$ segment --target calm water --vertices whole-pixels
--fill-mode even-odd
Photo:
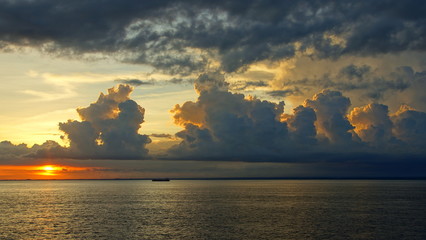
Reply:
[[[426,181],[312,181],[308,180],[292,181],[287,180],[253,181],[180,181],[163,182],[139,181],[0,181],[0,239],[250,239],[426,239]]]

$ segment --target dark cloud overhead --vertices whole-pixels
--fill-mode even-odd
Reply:
[[[337,58],[343,55],[352,55],[363,56],[406,51],[426,51],[426,18],[424,14],[426,5],[423,1],[412,0],[408,1],[387,0],[373,1],[324,1],[312,0],[290,1],[193,1],[189,0],[171,1],[136,1],[132,0],[120,1],[55,1],[51,0],[33,1],[19,1],[3,1],[0,5],[0,44],[4,50],[27,46],[58,55],[84,56],[85,54],[98,53],[114,56],[122,61],[147,64],[171,73],[185,75],[207,69],[212,59],[219,60],[223,71],[232,72],[242,68],[248,64],[263,60],[277,60],[293,57],[297,51],[303,51],[310,48],[315,50],[313,55],[322,58]]]

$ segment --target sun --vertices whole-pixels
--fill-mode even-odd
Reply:
[[[44,166],[41,168],[45,171],[51,171],[55,170],[54,167],[50,166]]]
[[[44,165],[42,166],[41,166],[37,169],[41,172],[38,173],[41,175],[47,176],[51,176],[58,175],[61,169],[61,168],[56,166],[50,165]]]
[[[49,164],[33,165],[0,165],[0,180],[9,180],[32,179],[80,179],[93,178],[94,170],[105,169],[100,167],[83,167],[64,165]]]

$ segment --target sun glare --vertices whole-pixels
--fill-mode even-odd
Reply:
[[[47,171],[51,171],[55,169],[51,166],[45,166],[44,165],[43,170]]]
[[[58,175],[59,173],[62,169],[59,167],[51,165],[43,165],[45,166],[40,166],[38,170],[40,171],[39,174],[40,175],[49,176]]]
[[[45,164],[41,165],[30,165],[14,166],[0,165],[0,180],[5,179],[75,179],[90,178],[94,178],[92,168],[71,166],[50,164]],[[95,169],[101,169],[100,167]]]

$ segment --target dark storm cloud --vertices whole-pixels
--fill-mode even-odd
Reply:
[[[217,73],[202,74],[195,82],[196,90],[201,94],[196,102],[186,102],[181,106],[177,104],[173,110],[174,118],[176,123],[185,127],[185,129],[175,135],[183,141],[180,144],[172,148],[170,152],[173,156],[187,158],[221,158],[225,156],[231,159],[236,158],[258,156],[267,156],[276,155],[278,145],[285,149],[285,143],[288,136],[288,131],[286,123],[280,122],[279,118],[283,111],[284,103],[273,103],[256,99],[246,100],[242,94],[236,94],[232,93],[227,90],[228,85],[224,80],[223,76]]]
[[[290,1],[195,1],[187,0],[173,1],[165,0],[152,2],[128,0],[122,1],[56,1],[51,0],[31,1],[3,1],[0,5],[0,45],[5,50],[10,50],[15,47],[30,46],[52,54],[82,56],[89,53],[99,53],[114,56],[126,62],[145,63],[170,73],[185,75],[205,69],[213,58],[220,61],[222,70],[232,72],[243,68],[248,64],[266,59],[277,60],[293,57],[298,48],[302,50],[311,48],[315,49],[314,55],[323,58],[337,58],[343,55],[373,55],[383,53],[393,53],[410,50],[421,51],[426,50],[426,3],[422,1],[403,1],[391,0],[369,1],[327,1],[312,0]]]
[[[172,111],[174,115],[175,123],[184,127],[182,131],[177,133],[176,137],[181,139],[181,143],[169,149],[169,158],[187,159],[255,161],[290,162],[321,162],[350,161],[354,159],[358,161],[372,161],[376,158],[385,159],[390,155],[395,156],[399,159],[415,157],[417,159],[426,158],[426,152],[419,146],[424,145],[424,140],[426,136],[424,124],[425,113],[406,107],[391,115],[386,105],[376,103],[356,108],[349,112],[351,101],[339,91],[325,90],[306,100],[304,104],[295,108],[292,114],[284,114],[284,103],[274,103],[230,92],[224,78],[219,73],[202,74],[196,82],[196,86],[199,96],[195,102],[189,101],[181,105],[176,105]]]
[[[247,99],[241,94],[232,93],[227,90],[228,85],[224,80],[223,76],[214,73],[201,75],[196,82],[196,88],[200,95],[196,102],[186,102],[182,106],[178,105],[172,110],[176,123],[186,128],[175,135],[183,141],[169,150],[171,157],[187,159],[224,159],[246,161],[291,161],[295,158],[299,158],[298,154],[305,156],[314,148],[316,132],[314,125],[316,118],[315,112],[309,107],[300,107],[295,110],[295,115],[287,118],[292,120],[282,121],[284,102],[274,103],[253,98]],[[344,112],[339,112],[344,119]]]
[[[411,147],[415,147],[422,148],[426,145],[426,113],[417,111],[406,106],[402,106],[398,112],[392,116],[392,118],[394,125],[394,133],[396,137],[410,144]]]
[[[315,126],[315,122],[317,119],[315,111],[311,107],[297,106],[293,111],[293,115],[287,117],[286,121],[292,131],[293,140],[298,144],[302,144],[304,143],[309,144],[313,144],[317,143],[316,134],[317,136],[317,131]]]

